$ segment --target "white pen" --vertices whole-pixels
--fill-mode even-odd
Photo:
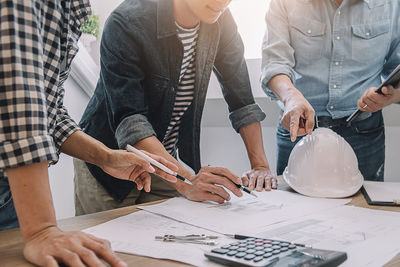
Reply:
[[[173,176],[174,176],[180,180],[183,181],[188,184],[192,185],[192,183],[187,179],[177,173],[178,172],[173,171],[161,163],[157,161],[145,154],[143,152],[128,144],[126,147],[126,150],[133,153],[142,158],[148,161],[153,165],[157,167],[163,171]]]

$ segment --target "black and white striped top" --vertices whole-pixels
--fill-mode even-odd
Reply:
[[[178,86],[176,93],[175,101],[170,122],[165,136],[162,143],[167,151],[174,156],[176,155],[176,146],[178,139],[179,130],[181,119],[185,112],[191,104],[194,96],[195,76],[195,56],[199,25],[192,29],[184,29],[177,24],[178,36],[182,43],[184,51]]]

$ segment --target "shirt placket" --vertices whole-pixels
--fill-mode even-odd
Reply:
[[[341,98],[341,92],[343,77],[342,69],[342,65],[344,57],[344,32],[341,25],[343,14],[342,8],[338,7],[335,13],[333,22],[332,39],[333,46],[332,47],[332,54],[330,62],[329,81],[329,100],[327,105],[327,109],[331,116],[335,118],[335,111],[339,102]]]

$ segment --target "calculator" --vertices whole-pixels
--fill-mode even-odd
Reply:
[[[347,259],[347,254],[344,252],[316,249],[303,246],[305,245],[269,239],[259,238],[246,238],[236,242],[217,248],[212,249],[210,252],[206,252],[205,255],[209,260],[225,265],[232,266],[250,266],[259,267],[263,266],[274,267],[280,267],[297,266],[301,267],[322,266],[330,267],[337,266],[342,263]]]

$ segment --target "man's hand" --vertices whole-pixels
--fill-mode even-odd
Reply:
[[[187,199],[194,201],[205,201],[207,200],[216,202],[221,204],[226,201],[230,200],[230,195],[223,187],[229,190],[240,198],[243,194],[235,184],[241,184],[240,178],[234,174],[229,170],[225,168],[219,167],[212,167],[208,166],[201,169],[198,174],[191,176],[190,181],[194,184],[190,186],[187,186],[183,194]]]
[[[242,174],[242,177],[241,177],[243,185],[249,187],[250,191],[256,189],[256,191],[261,192],[265,186],[265,191],[270,191],[272,187],[272,189],[277,189],[277,179],[275,175],[267,168],[262,167],[260,168],[254,168]]]
[[[100,166],[104,171],[113,176],[120,179],[130,180],[136,183],[139,191],[143,189],[147,192],[150,192],[151,180],[149,173],[153,173],[169,182],[175,183],[178,179],[156,167],[151,166],[149,162],[133,153],[121,150],[110,150],[104,161]],[[149,153],[145,151],[141,151],[175,172],[179,169],[177,166],[164,158],[160,156]]]
[[[375,92],[377,88],[372,87],[365,91],[364,93],[358,101],[357,105],[359,110],[363,111],[372,112],[376,112],[389,105],[400,101],[400,89],[396,89],[390,85],[389,86],[383,87],[382,90],[383,95]]]
[[[27,240],[24,249],[24,255],[27,260],[34,264],[41,266],[52,267],[59,266],[57,262],[62,262],[72,267],[95,266],[107,266],[98,259],[100,258],[104,259],[109,264],[114,267],[126,267],[127,265],[114,254],[111,248],[109,241],[97,238],[93,236],[79,231],[73,232],[63,232],[55,226],[52,226],[41,231],[35,234],[32,238]]]
[[[298,90],[293,88],[288,95],[284,102],[285,109],[280,123],[290,132],[291,141],[294,142],[298,136],[301,136],[312,133],[314,126],[314,120],[315,112],[310,104]],[[304,120],[306,121],[304,124]]]

